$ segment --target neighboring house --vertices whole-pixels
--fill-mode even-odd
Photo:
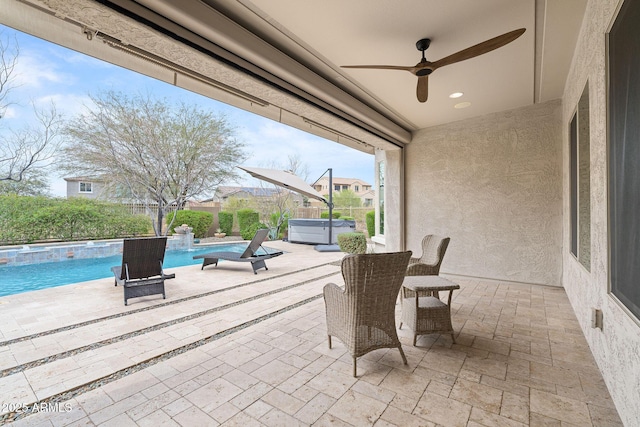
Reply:
[[[370,190],[360,195],[360,197],[362,201],[362,206],[365,207],[370,207],[374,206],[375,195],[375,191],[374,190]]]
[[[351,190],[362,200],[362,206],[372,206],[375,195],[372,189],[372,185],[362,180],[355,178],[346,178],[334,177],[332,180],[333,193],[345,190]],[[329,190],[329,178],[324,176],[312,185],[315,190],[322,194],[328,194]]]
[[[67,182],[66,198],[75,197],[100,198],[105,182],[97,178],[87,177],[68,177],[63,179]]]

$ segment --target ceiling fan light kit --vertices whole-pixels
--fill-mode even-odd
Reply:
[[[418,77],[416,93],[418,101],[422,103],[427,101],[428,97],[428,76],[441,67],[479,56],[501,47],[515,40],[525,32],[525,28],[520,28],[485,41],[460,51],[434,62],[428,61],[425,56],[425,52],[430,46],[431,40],[427,38],[421,39],[416,42],[416,48],[421,52],[422,57],[419,63],[414,66],[372,65],[364,65],[342,66],[342,68],[377,69],[399,70],[408,71]]]

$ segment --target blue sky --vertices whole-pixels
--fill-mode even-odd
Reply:
[[[196,104],[205,109],[225,114],[238,130],[237,135],[246,145],[247,151],[251,156],[243,165],[265,167],[271,164],[283,164],[289,155],[298,155],[308,169],[310,182],[318,178],[331,166],[334,177],[359,178],[373,184],[374,166],[374,157],[369,155],[225,104],[110,64],[0,25],[0,36],[4,40],[15,37],[20,47],[19,63],[15,75],[18,86],[11,92],[10,99],[18,103],[10,106],[0,124],[0,132],[22,127],[33,119],[32,103],[40,107],[47,106],[51,101],[55,101],[56,109],[70,119],[90,103],[88,95],[107,90],[121,91],[129,94],[148,93],[158,98],[179,99],[184,102]],[[66,193],[66,183],[56,171],[50,174],[51,194],[63,197]],[[243,181],[226,185],[256,185],[257,181],[240,171]]]

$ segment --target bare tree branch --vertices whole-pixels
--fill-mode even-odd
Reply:
[[[99,177],[108,183],[113,194],[119,189],[119,196],[145,204],[149,214],[157,208],[157,215],[153,220],[155,233],[161,235],[163,227],[163,219],[174,206],[183,207],[189,198],[211,194],[221,182],[235,177],[234,167],[245,159],[244,145],[236,139],[234,130],[224,116],[217,116],[210,112],[182,104],[175,105],[146,96],[129,97],[123,93],[106,92],[91,98],[94,104],[86,113],[69,122],[65,132],[69,139],[67,146],[62,151],[61,169],[70,173]]]
[[[63,123],[63,117],[58,113],[53,102],[48,109],[38,110],[34,105],[34,111],[38,124],[20,129],[11,131],[3,144],[0,144],[0,181],[9,181],[20,182],[24,180],[30,175],[49,166],[61,143],[60,134]]]
[[[3,117],[6,111],[7,107],[13,103],[9,101],[8,95],[16,86],[14,73],[18,62],[19,52],[19,46],[16,40],[11,41],[7,38],[6,40],[2,38],[2,34],[0,31],[0,119]]]

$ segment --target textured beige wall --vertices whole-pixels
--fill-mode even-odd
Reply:
[[[637,319],[628,313],[608,290],[607,142],[607,125],[606,40],[605,36],[614,17],[619,0],[591,0],[588,4],[573,62],[563,96],[563,125],[567,128],[585,85],[589,84],[590,108],[591,156],[591,272],[587,271],[569,252],[570,233],[569,196],[569,143],[567,134],[563,143],[564,184],[564,203],[563,240],[566,248],[563,252],[563,284],[618,411],[626,426],[640,426],[640,327]],[[591,308],[600,308],[603,312],[604,330],[590,328]]]
[[[406,248],[419,252],[422,236],[430,233],[451,236],[451,241],[442,266],[442,272],[495,279],[560,286],[562,253],[562,133],[560,100],[425,129],[418,131],[406,149],[405,163],[406,209]]]

